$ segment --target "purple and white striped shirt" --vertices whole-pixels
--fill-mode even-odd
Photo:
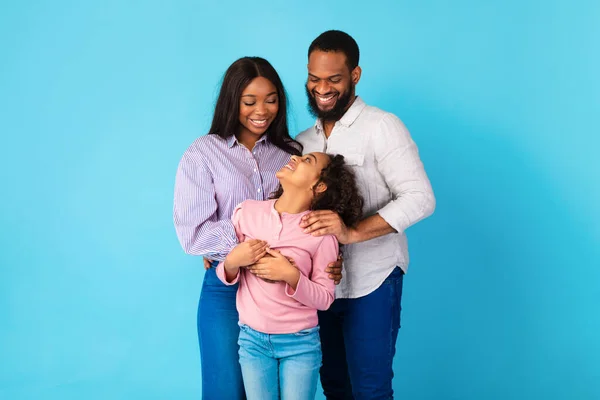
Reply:
[[[174,223],[180,243],[186,253],[194,255],[202,255],[221,262],[237,243],[237,238],[231,216],[236,206],[248,199],[265,200],[278,188],[278,181],[274,174],[289,161],[290,155],[269,142],[265,136],[259,139],[252,151],[238,142],[234,135],[226,140],[212,133],[198,138],[185,152],[180,162],[176,177],[174,200]]]

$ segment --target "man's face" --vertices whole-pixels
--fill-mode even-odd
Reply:
[[[356,67],[353,71],[350,71],[346,63],[346,57],[344,53],[340,52],[327,52],[316,50],[309,55],[308,72],[308,77],[306,85],[306,90],[309,104],[309,108],[313,115],[325,121],[337,121],[344,115],[350,103],[354,100],[355,94],[355,86],[360,78],[360,67]]]

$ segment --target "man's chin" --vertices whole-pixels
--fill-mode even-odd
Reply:
[[[328,113],[332,111],[335,107],[337,103],[334,103],[334,104],[325,108],[318,106],[319,113]]]

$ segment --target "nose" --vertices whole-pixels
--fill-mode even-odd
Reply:
[[[322,80],[317,83],[317,84],[315,88],[316,92],[317,92],[322,95],[329,93],[330,87],[326,80]]]
[[[265,104],[257,102],[255,109],[255,113],[259,115],[264,115],[266,110]]]
[[[292,159],[290,160],[297,163],[298,162],[298,158],[300,157],[293,155],[292,155],[290,159]]]

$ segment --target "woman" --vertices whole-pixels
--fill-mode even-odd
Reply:
[[[184,153],[177,172],[174,201],[174,222],[179,240],[186,253],[203,256],[216,261],[211,264],[216,267],[237,244],[237,238],[231,218],[234,208],[246,199],[266,200],[279,184],[274,174],[289,161],[290,155],[301,155],[301,146],[290,137],[287,125],[286,97],[283,85],[277,73],[267,60],[256,57],[245,57],[234,62],[226,71],[216,105],[212,124],[208,135],[198,138]],[[214,268],[209,268],[205,274],[198,310],[198,331],[202,365],[203,399],[245,399],[241,370],[239,364],[237,339],[239,335],[238,316],[235,303],[237,286],[226,286],[217,278]],[[339,281],[341,263],[337,262],[332,279]],[[262,243],[261,257],[266,251],[266,243]]]

